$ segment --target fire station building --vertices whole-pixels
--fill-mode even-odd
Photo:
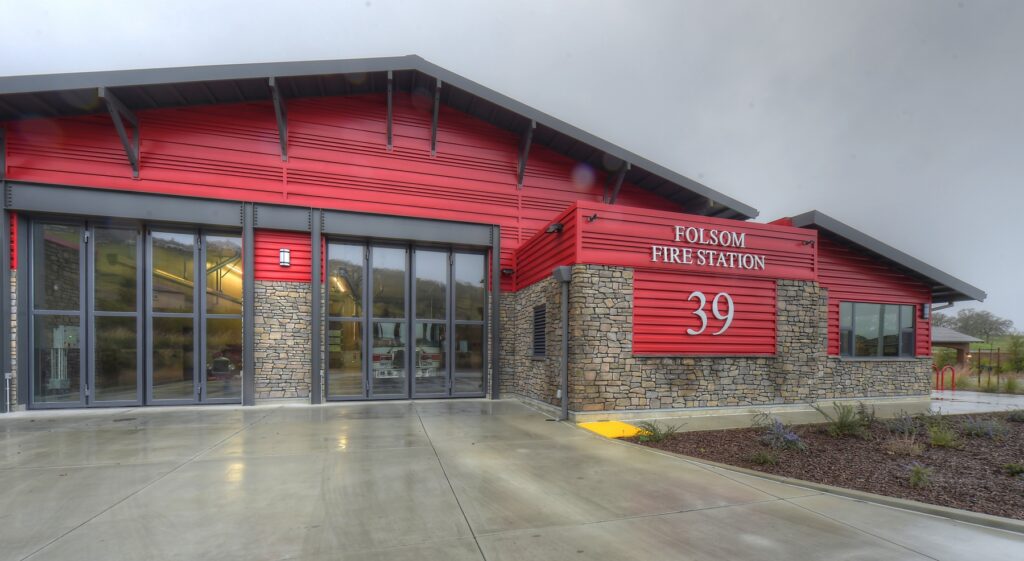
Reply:
[[[984,299],[984,292],[815,210],[762,224],[756,210],[708,187],[417,57],[177,68],[0,78],[0,182],[3,192],[2,281],[11,293],[2,303],[5,410],[194,404],[252,404],[277,398],[310,401],[510,397],[566,408],[574,414],[793,404],[822,399],[927,398],[930,388],[930,314],[931,304]]]

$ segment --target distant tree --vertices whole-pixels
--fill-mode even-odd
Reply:
[[[984,339],[986,342],[990,342],[992,337],[1005,335],[1011,332],[1013,325],[1012,320],[999,317],[985,310],[964,309],[958,312],[954,329],[973,336]]]
[[[934,326],[944,327],[952,329],[956,329],[957,318],[940,312],[936,312],[932,314],[931,321]]]

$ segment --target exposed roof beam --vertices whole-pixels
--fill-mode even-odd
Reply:
[[[393,94],[394,84],[393,71],[389,70],[387,72],[387,121],[386,125],[387,131],[387,150],[390,151],[393,149]]]
[[[530,149],[532,143],[533,133],[536,127],[536,121],[530,120],[528,125],[521,137],[520,145],[518,170],[517,177],[517,188],[522,189],[524,178],[527,161]]]
[[[436,80],[436,84],[434,98],[433,110],[431,130],[431,155],[432,157],[436,156],[437,132],[439,113],[441,88],[442,86],[442,81],[438,78]]]
[[[277,124],[279,137],[279,141],[282,161],[288,161],[287,148],[287,116],[285,103],[277,81],[274,77],[269,77],[269,86],[271,91]]]
[[[623,161],[619,168],[614,175],[610,177],[610,188],[607,200],[608,204],[615,204],[623,183],[625,175],[631,167],[631,164]]]
[[[139,177],[139,129],[137,117],[106,87],[98,87],[98,97],[103,100],[112,118],[115,128],[124,148],[135,178]],[[123,120],[127,120],[133,129],[132,139],[128,137]]]

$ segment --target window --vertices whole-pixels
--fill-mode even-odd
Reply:
[[[915,305],[882,304],[841,302],[840,307],[840,355],[851,357],[907,357],[914,356],[914,347],[915,331],[914,321]]]
[[[543,305],[534,307],[533,314],[533,340],[532,355],[535,357],[544,357],[546,354],[546,306]]]

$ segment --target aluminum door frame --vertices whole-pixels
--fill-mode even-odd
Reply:
[[[453,251],[449,248],[432,248],[428,246],[418,246],[413,245],[410,249],[409,258],[409,289],[411,293],[410,313],[415,317],[416,309],[416,281],[415,253],[420,250],[443,254],[446,260],[445,271],[446,280],[445,295],[445,318],[441,320],[425,320],[431,324],[443,324],[446,331],[445,350],[445,369],[444,392],[417,394],[415,374],[416,365],[415,354],[416,343],[415,338],[415,326],[417,318],[410,319],[410,343],[413,349],[412,362],[412,375],[410,391],[410,399],[425,399],[450,397],[453,387],[452,350],[452,321],[454,317],[452,307],[454,303],[453,268]]]
[[[210,229],[198,229],[200,243],[198,253],[199,262],[202,266],[201,280],[197,281],[200,297],[199,315],[198,320],[200,324],[200,351],[197,357],[200,368],[201,383],[199,404],[241,404],[244,381],[244,368],[251,367],[244,364],[245,314],[244,304],[245,286],[244,271],[253,265],[245,262],[245,251],[243,234],[224,230]],[[208,236],[238,237],[242,251],[243,277],[242,281],[243,301],[241,314],[213,314],[208,312],[206,307],[207,283],[206,265],[207,261]],[[228,319],[237,320],[242,323],[242,338],[239,342],[243,349],[243,368],[239,369],[239,392],[238,397],[214,398],[208,398],[206,372],[205,367],[207,350],[207,322],[211,319]]]
[[[28,285],[26,289],[27,297],[28,333],[26,338],[29,355],[27,359],[28,369],[28,408],[32,410],[86,408],[85,392],[87,353],[83,340],[83,333],[85,329],[86,261],[82,249],[86,244],[82,237],[88,228],[84,220],[66,219],[59,218],[37,220],[26,217],[28,237]],[[62,316],[77,315],[79,332],[79,377],[78,400],[73,402],[39,403],[35,402],[35,370],[36,364],[35,335],[36,315],[51,316]],[[35,310],[35,283],[37,268],[35,247],[36,239],[36,225],[41,225],[54,224],[77,226],[80,230],[78,258],[79,266],[79,291],[78,310],[71,314],[69,310],[44,310],[41,314]],[[17,290],[23,290],[20,285]]]
[[[488,256],[486,251],[474,251],[453,249],[451,253],[450,274],[453,280],[450,297],[454,304],[455,294],[455,270],[456,254],[480,255],[482,257],[484,286],[483,316],[482,320],[456,320],[454,308],[450,313],[451,333],[449,339],[451,347],[450,380],[450,397],[485,397],[488,389],[487,374],[492,359],[488,355],[489,347],[489,325],[491,320],[490,303],[490,291],[488,291],[488,280],[492,277],[488,273]],[[481,340],[482,347],[481,392],[455,392],[455,385],[455,326],[460,325],[478,325],[482,325]],[[499,283],[500,279],[491,279],[491,283]]]
[[[364,337],[364,344],[367,350],[367,355],[370,360],[365,366],[368,385],[366,387],[367,400],[406,400],[411,399],[411,384],[410,380],[412,360],[410,355],[412,351],[410,309],[411,297],[408,293],[410,285],[410,263],[413,250],[409,244],[384,243],[375,243],[370,240],[367,244],[367,271],[369,275],[367,282],[368,299],[364,303],[367,312],[366,333]],[[378,395],[373,392],[373,380],[372,360],[373,350],[373,323],[376,318],[373,314],[373,247],[396,249],[401,249],[405,251],[405,266],[402,290],[406,292],[403,303],[405,316],[404,320],[408,325],[406,329],[406,340],[404,357],[406,377],[404,393],[400,395]],[[379,318],[385,320],[392,318]]]
[[[143,404],[144,392],[144,345],[145,341],[143,299],[145,288],[145,269],[143,265],[143,247],[145,240],[141,225],[108,225],[98,226],[87,221],[86,228],[89,233],[86,258],[87,262],[88,290],[86,294],[87,301],[86,310],[88,316],[86,334],[88,358],[86,362],[87,374],[86,382],[90,390],[86,396],[86,407],[97,407],[136,406]],[[95,382],[97,353],[95,348],[96,336],[95,321],[98,313],[95,307],[96,274],[95,259],[96,237],[95,232],[97,228],[112,230],[123,230],[136,232],[136,301],[135,312],[99,312],[100,317],[136,317],[136,400],[124,400],[98,401],[94,399],[96,386]]]
[[[199,383],[200,330],[197,306],[199,302],[199,252],[196,247],[200,240],[200,229],[178,228],[163,228],[157,227],[146,227],[146,263],[145,267],[147,279],[146,288],[146,331],[149,336],[146,340],[146,353],[145,392],[147,405],[190,405],[199,404],[199,393],[201,389]],[[154,317],[165,318],[191,318],[193,329],[192,335],[193,343],[192,352],[193,390],[191,399],[154,399],[153,394],[153,345],[155,337],[153,323]],[[184,234],[191,234],[193,241],[192,251],[193,263],[193,300],[192,313],[153,312],[153,260],[154,254],[152,245],[154,232]]]
[[[324,394],[322,398],[326,401],[364,401],[369,399],[369,379],[367,375],[369,362],[372,357],[368,353],[372,348],[367,340],[370,310],[367,305],[370,296],[369,287],[370,282],[369,257],[370,252],[369,245],[366,241],[358,240],[332,240],[328,237],[324,243],[327,254],[323,257],[326,264],[330,264],[330,248],[332,243],[343,244],[362,247],[362,256],[363,278],[360,297],[363,313],[358,319],[352,318],[339,318],[343,321],[354,323],[358,321],[362,323],[361,332],[361,374],[362,392],[358,395],[336,396],[331,398],[330,385],[330,371],[329,342],[330,324],[334,316],[330,316],[330,291],[328,286],[324,292],[325,307],[322,344],[325,363]],[[322,283],[326,285],[331,275],[329,270],[324,270]]]

